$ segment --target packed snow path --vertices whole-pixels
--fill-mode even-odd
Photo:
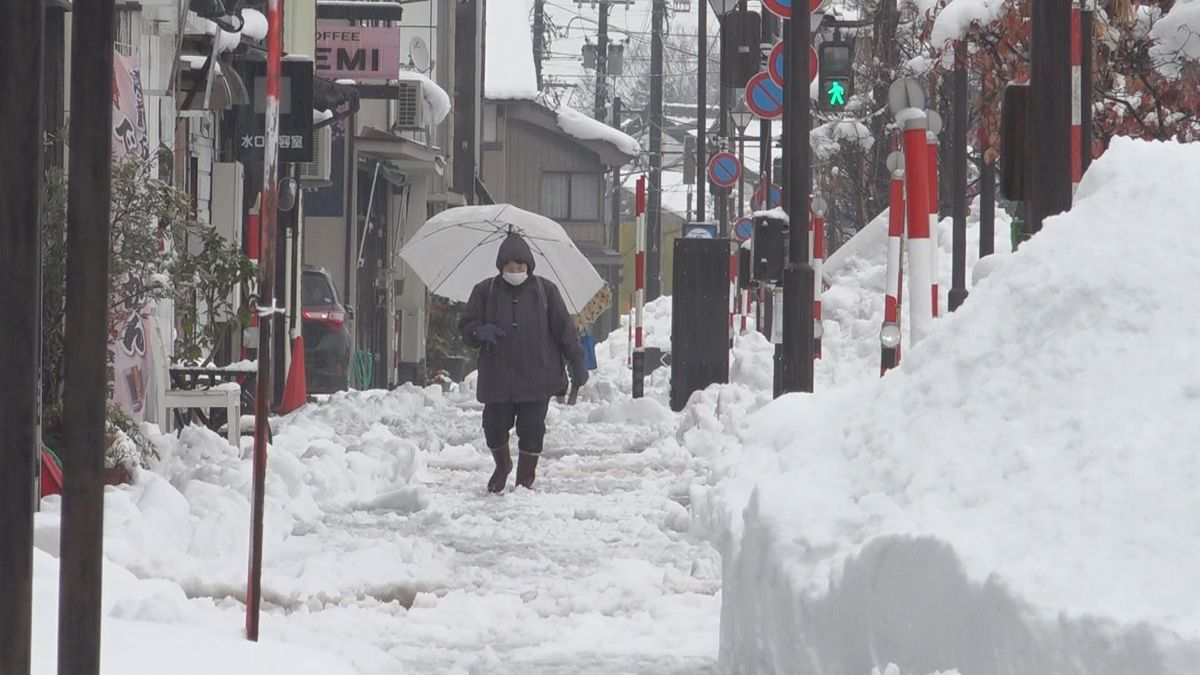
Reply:
[[[394,436],[443,446],[429,449],[421,508],[412,512],[411,498],[377,500],[378,507],[331,514],[302,539],[328,561],[285,557],[266,577],[303,576],[336,560],[349,577],[364,575],[358,564],[382,572],[349,597],[330,596],[303,608],[274,606],[263,622],[284,632],[283,640],[304,639],[353,659],[362,672],[403,672],[638,673],[699,673],[715,671],[718,646],[720,599],[720,554],[690,530],[686,503],[689,485],[704,480],[703,468],[683,449],[663,450],[651,446],[674,427],[587,422],[588,404],[571,408],[552,404],[544,453],[533,492],[515,488],[512,474],[505,495],[489,495],[484,488],[493,460],[469,445],[481,444],[480,405],[462,399],[440,407],[436,427],[426,414],[378,419]],[[381,541],[407,554],[390,564],[378,554]],[[367,425],[360,427],[338,429],[344,436],[363,436]],[[301,581],[309,598],[320,590]],[[347,645],[365,643],[374,649],[349,649]]]

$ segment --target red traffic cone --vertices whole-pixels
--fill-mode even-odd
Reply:
[[[291,365],[288,374],[280,407],[280,412],[285,414],[294,411],[307,403],[307,394],[303,336],[298,336],[293,340]]]

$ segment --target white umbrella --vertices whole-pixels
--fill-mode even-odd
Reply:
[[[464,302],[468,300],[473,286],[482,280],[498,273],[495,263],[499,247],[509,232],[519,233],[531,247],[535,260],[535,274],[549,279],[559,287],[571,314],[577,314],[604,285],[602,278],[558,223],[546,217],[506,204],[451,208],[429,219],[399,253],[434,294],[453,300]]]

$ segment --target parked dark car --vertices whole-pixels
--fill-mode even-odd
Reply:
[[[351,330],[353,310],[341,302],[332,279],[325,269],[308,266],[303,271],[301,289],[302,328],[304,347],[307,392],[312,393],[330,393],[348,388],[352,347]]]

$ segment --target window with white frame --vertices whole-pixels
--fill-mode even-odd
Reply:
[[[543,215],[556,220],[583,221],[595,221],[600,219],[601,185],[601,174],[593,173],[543,172],[541,183],[541,210]]]

